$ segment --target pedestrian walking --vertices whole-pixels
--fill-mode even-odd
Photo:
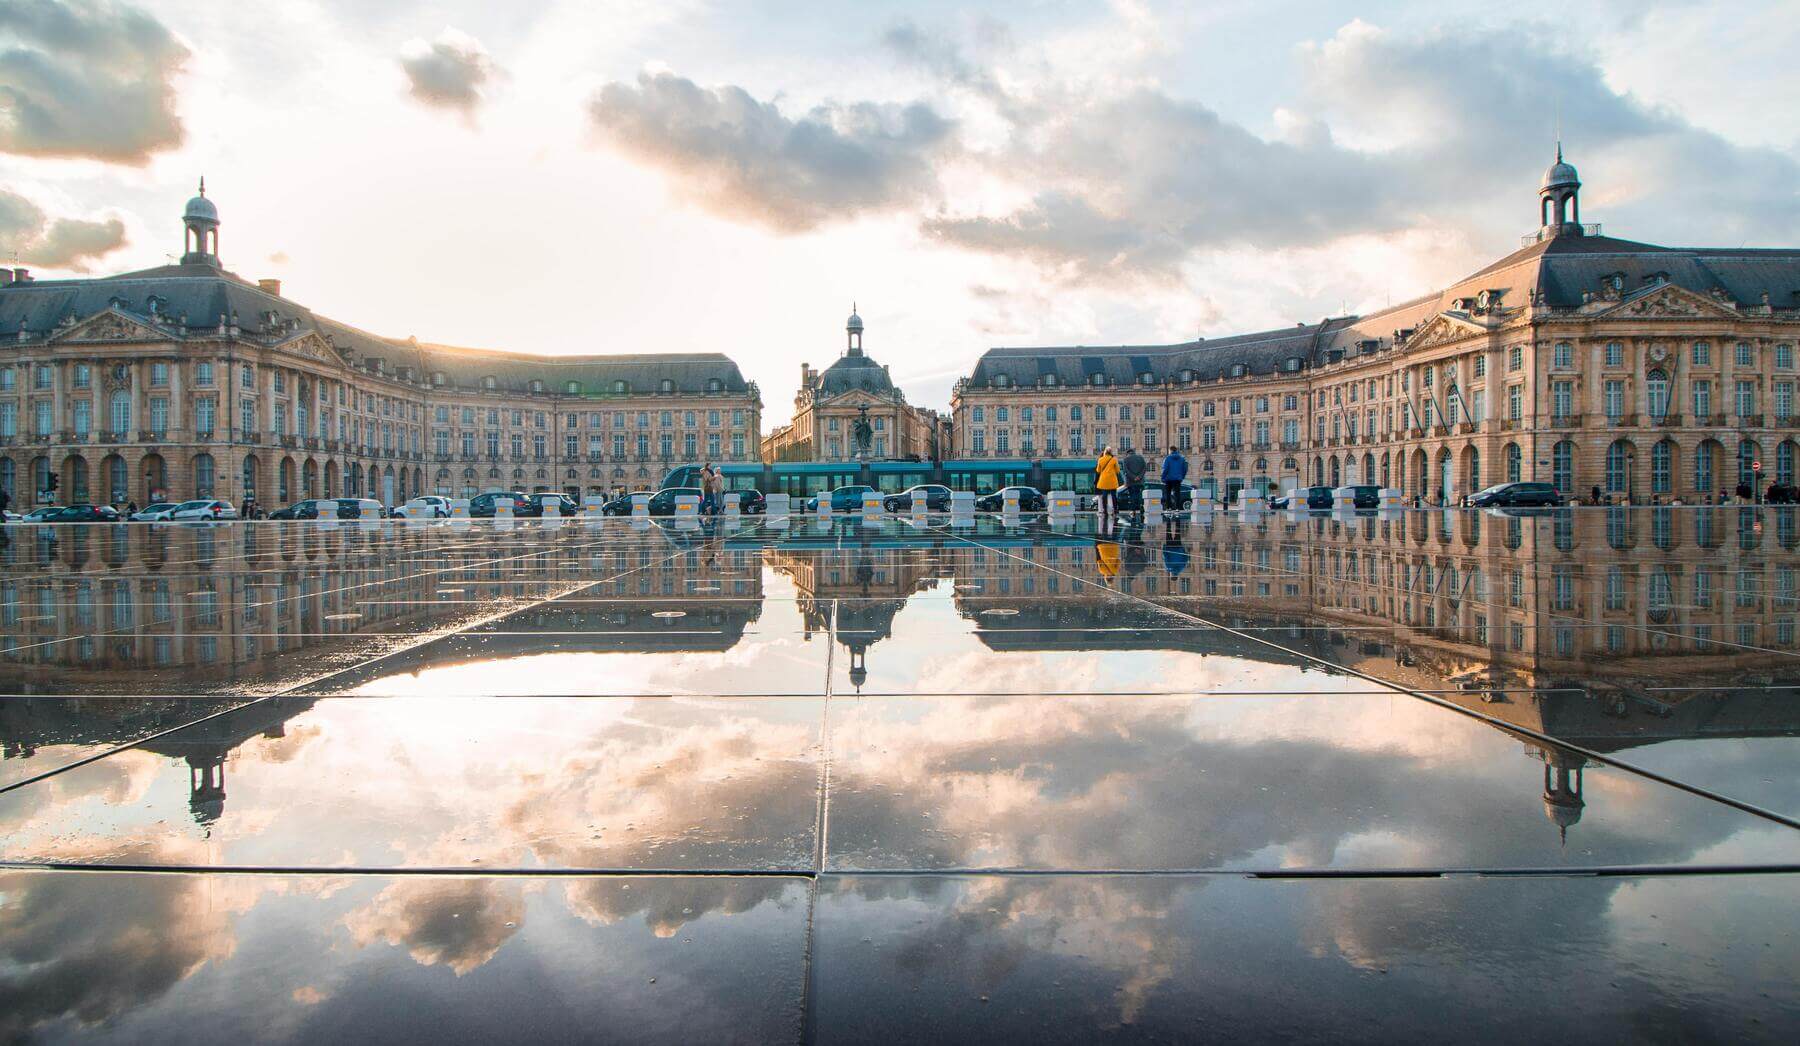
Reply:
[[[1143,487],[1147,470],[1147,462],[1135,449],[1130,449],[1121,463],[1124,481],[1127,492],[1127,502],[1138,506],[1136,511],[1141,514],[1143,510]]]
[[[1163,486],[1163,502],[1166,511],[1177,512],[1182,508],[1180,501],[1182,486],[1188,472],[1188,463],[1177,447],[1171,446],[1163,459],[1160,476]]]
[[[1104,447],[1096,464],[1096,487],[1099,498],[1099,511],[1102,518],[1117,514],[1116,493],[1120,484],[1119,462],[1114,456],[1110,447]]]

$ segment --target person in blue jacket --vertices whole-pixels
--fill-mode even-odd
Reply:
[[[1161,468],[1161,478],[1164,490],[1163,503],[1166,511],[1178,511],[1180,507],[1180,498],[1183,481],[1187,475],[1188,463],[1177,447],[1172,445],[1163,460]]]

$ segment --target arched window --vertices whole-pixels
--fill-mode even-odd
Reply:
[[[254,496],[256,492],[256,482],[257,460],[254,455],[245,457],[242,464],[241,479],[242,494],[246,497]]]
[[[122,391],[114,392],[110,400],[110,430],[114,433],[125,433],[131,427],[131,398],[129,393]]]
[[[199,453],[193,460],[194,492],[195,497],[200,498],[212,497],[215,484],[215,469],[214,460],[209,453]]]
[[[1516,443],[1509,443],[1505,449],[1506,482],[1520,482],[1522,478],[1522,452],[1520,446]]]
[[[1778,483],[1790,485],[1795,482],[1795,468],[1796,446],[1793,441],[1785,441],[1777,446],[1775,478]]]
[[[5,492],[16,501],[19,500],[17,485],[17,465],[11,458],[0,458],[0,490]]]
[[[1608,448],[1605,461],[1605,490],[1610,493],[1628,493],[1630,445],[1627,441],[1619,440],[1613,442]]]
[[[1646,381],[1647,412],[1654,419],[1662,419],[1668,415],[1670,384],[1666,373],[1659,369],[1649,371]]]
[[[1652,492],[1658,494],[1672,493],[1673,454],[1674,446],[1672,440],[1664,439],[1655,444],[1652,449],[1651,464],[1651,472]]]
[[[1483,489],[1481,477],[1481,461],[1479,449],[1474,447],[1470,447],[1468,461],[1468,490],[1472,492]]]
[[[1563,440],[1554,445],[1552,452],[1552,482],[1558,492],[1567,495],[1573,492],[1574,480],[1573,468],[1574,452],[1574,445],[1571,441]]]
[[[1701,494],[1710,494],[1716,489],[1718,464],[1717,459],[1718,445],[1710,440],[1702,443],[1696,449],[1694,457],[1694,490]]]
[[[1755,480],[1755,471],[1754,466],[1759,456],[1760,450],[1758,444],[1751,440],[1743,440],[1739,442],[1738,455],[1738,476],[1737,483],[1750,486]]]

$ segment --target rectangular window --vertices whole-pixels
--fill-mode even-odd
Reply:
[[[1741,379],[1736,382],[1735,392],[1736,412],[1740,417],[1745,417],[1755,414],[1756,384],[1755,380],[1745,380]]]
[[[1566,419],[1572,413],[1573,383],[1569,381],[1554,381],[1552,385],[1552,399],[1553,415],[1559,419]]]
[[[203,387],[210,387],[213,383],[213,364],[209,361],[198,361],[195,366],[195,385]]]
[[[1737,366],[1742,367],[1754,366],[1754,359],[1753,348],[1749,342],[1739,342],[1736,346],[1735,362]]]
[[[1624,361],[1623,348],[1622,344],[1618,342],[1609,342],[1605,348],[1604,363],[1606,367],[1615,368],[1623,366]]]
[[[154,387],[163,387],[168,385],[169,377],[169,367],[167,363],[162,361],[156,361],[151,364],[150,373],[150,384]]]
[[[240,414],[239,425],[240,431],[247,434],[257,431],[255,420],[255,405],[253,401],[245,400],[240,402]]]
[[[52,431],[54,421],[52,401],[41,400],[34,403],[34,430],[36,435],[43,436],[48,436]]]
[[[1001,429],[996,431],[995,438],[995,443],[996,453],[1004,455],[1010,452],[1010,430],[1006,429]]]
[[[166,434],[168,425],[169,401],[166,397],[152,397],[149,401],[149,427],[151,432],[160,436]]]
[[[8,391],[13,390],[16,386],[16,374],[14,368],[10,367],[0,368],[0,391]]]
[[[1707,417],[1711,415],[1711,382],[1707,380],[1695,380],[1692,384],[1693,411],[1697,419]]]
[[[51,385],[52,372],[50,366],[43,364],[38,364],[34,372],[34,387],[40,390],[49,389]]]
[[[278,435],[287,435],[287,420],[286,405],[282,403],[275,403],[273,412],[274,422],[272,431]]]
[[[971,419],[973,423],[983,423],[985,420],[985,412],[982,406],[978,405],[971,408]]]
[[[255,386],[254,370],[253,365],[247,363],[242,366],[240,373],[240,383],[242,389],[249,390],[254,390]]]
[[[1603,396],[1604,412],[1609,419],[1616,419],[1622,416],[1624,403],[1624,381],[1615,379],[1611,379],[1604,382]]]
[[[1509,371],[1520,371],[1523,367],[1523,347],[1516,345],[1509,348],[1509,356],[1508,367]]]
[[[1710,344],[1706,342],[1695,342],[1692,347],[1692,364],[1699,366],[1709,366],[1711,362]]]
[[[1792,345],[1783,343],[1775,345],[1775,368],[1785,370],[1794,368],[1794,353]]]
[[[572,434],[565,436],[565,456],[569,458],[574,458],[578,456],[579,450],[578,437]]]
[[[1522,419],[1523,401],[1523,386],[1513,385],[1508,387],[1508,419],[1517,423]]]
[[[1792,382],[1776,382],[1774,386],[1774,411],[1778,418],[1789,419],[1793,417],[1793,398],[1794,386]]]
[[[85,389],[91,387],[91,367],[84,363],[77,363],[73,369],[73,386],[78,389]]]
[[[92,404],[85,399],[74,403],[73,422],[75,434],[78,439],[85,440],[91,431],[92,415]]]
[[[1557,342],[1553,350],[1553,366],[1558,369],[1570,369],[1573,365],[1573,348],[1570,342]]]

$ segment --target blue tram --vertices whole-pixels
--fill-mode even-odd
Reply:
[[[977,459],[930,462],[916,461],[725,463],[715,466],[723,470],[726,491],[758,490],[764,493],[785,493],[796,498],[808,497],[843,486],[864,484],[884,494],[899,492],[919,484],[932,483],[986,495],[1009,485],[1029,485],[1044,491],[1094,492],[1095,458],[1065,459]],[[669,470],[662,486],[698,486],[700,464],[684,464]]]

